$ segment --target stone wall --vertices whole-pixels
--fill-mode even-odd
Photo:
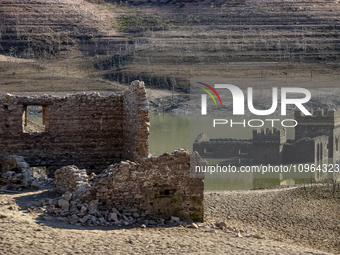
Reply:
[[[263,164],[261,163],[270,164],[279,164],[282,162],[284,145],[286,141],[286,128],[258,128],[253,130],[253,151],[252,149],[253,162],[256,164]]]
[[[51,177],[55,170],[65,165],[76,165],[81,168],[85,168],[89,172],[94,172],[98,173],[111,164],[126,159],[131,155],[133,159],[146,155],[148,148],[148,109],[145,97],[144,82],[134,81],[124,95],[111,95],[104,98],[97,93],[70,95],[63,97],[43,96],[21,97],[8,94],[0,99],[0,150],[0,154],[15,154],[23,156],[30,166],[47,166]],[[43,132],[29,132],[27,128],[28,123],[27,112],[28,106],[41,106],[43,114],[42,118]]]
[[[228,138],[212,139],[208,138],[206,134],[203,133],[198,136],[193,145],[193,151],[197,151],[202,157],[220,158],[221,157],[236,157],[251,156],[253,144],[253,139],[234,139]]]
[[[158,157],[144,158],[138,163],[127,161],[123,161],[110,166],[100,174],[92,178],[87,189],[81,188],[77,190],[71,195],[73,200],[79,199],[83,202],[88,201],[96,206],[101,212],[119,212],[127,218],[150,219],[160,218],[167,219],[173,216],[177,216],[183,220],[190,219],[196,221],[203,221],[203,195],[204,187],[203,178],[190,178],[190,151],[178,150],[170,154],[166,153]],[[73,186],[77,185],[76,180],[79,173],[70,167],[59,170],[55,174],[63,172],[64,177],[57,182],[57,187],[63,187],[62,192],[70,191],[74,191]],[[74,175],[74,178],[67,178],[73,180],[74,185],[70,185],[69,180],[65,179],[66,175]],[[63,189],[70,186],[70,190]]]
[[[89,179],[85,169],[80,170],[75,166],[71,165],[73,166],[66,166],[62,168],[55,171],[55,175],[54,182],[56,189],[60,192],[64,193],[68,191],[72,192],[82,187],[82,186],[89,187],[88,183],[88,179]]]
[[[124,129],[124,158],[134,161],[138,161],[142,157],[148,154],[148,147],[149,125],[150,127],[148,112],[149,111],[144,82],[133,81],[130,86],[124,93],[124,115],[125,121],[123,125]]]
[[[299,163],[310,162],[314,162],[315,154],[315,143],[313,139],[307,137],[299,140],[292,143],[287,143],[284,145],[283,162],[288,163]]]

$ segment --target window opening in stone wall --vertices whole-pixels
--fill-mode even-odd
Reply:
[[[45,115],[47,106],[46,106],[27,105],[24,110],[23,117],[23,132],[26,133],[38,133],[45,132],[45,127],[46,117]]]
[[[339,138],[337,136],[336,141],[336,151],[338,151],[339,145]]]

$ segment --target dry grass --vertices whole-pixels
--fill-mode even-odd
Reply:
[[[180,1],[130,1],[126,2],[114,1],[65,1],[42,4],[27,2],[23,5],[2,3],[5,12],[0,41],[3,52],[7,55],[14,56],[33,57],[37,60],[32,63],[19,63],[15,61],[0,62],[1,91],[67,91],[108,90],[119,91],[123,88],[115,83],[127,84],[136,79],[144,80],[148,88],[161,88],[188,92],[190,78],[199,77],[263,77],[308,78],[339,77],[339,50],[338,43],[340,6],[336,2],[324,1],[276,1],[272,0],[254,1]],[[64,57],[60,61],[54,57]]]
[[[172,89],[174,79],[177,89],[188,90],[189,79],[195,77],[284,77],[288,78],[303,77],[338,77],[339,70],[338,23],[337,18],[340,8],[336,2],[322,1],[309,1],[307,6],[306,1],[228,1],[200,2],[182,1],[178,3],[174,1],[128,1],[132,4],[123,16],[118,17],[118,30],[125,32],[134,38],[133,44],[128,45],[125,50],[119,54],[131,60],[125,63],[111,62],[111,66],[107,66],[108,58],[98,59],[97,69],[100,69],[101,63],[105,63],[104,78],[124,83],[132,79],[142,78],[148,86]]]

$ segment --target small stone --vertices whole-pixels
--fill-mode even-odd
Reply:
[[[221,222],[219,223],[218,223],[215,225],[221,229],[225,228],[226,226],[225,222]]]
[[[81,206],[81,211],[80,209],[81,213],[85,213],[87,210],[88,209],[84,206]]]
[[[57,214],[61,212],[61,209],[59,208],[54,208],[53,211],[53,213]]]
[[[106,220],[104,218],[100,218],[98,219],[101,224],[106,223]]]
[[[53,203],[53,199],[47,198],[47,203],[50,205],[54,204]]]
[[[239,231],[235,237],[243,237],[243,236]]]
[[[207,230],[203,232],[213,233],[216,233],[216,230],[212,229],[214,230]]]
[[[174,222],[179,222],[180,220],[180,218],[179,217],[171,216],[171,220],[176,221]]]
[[[85,215],[87,216],[85,216],[79,220],[81,223],[85,223],[89,218],[89,216]]]
[[[38,189],[39,187],[39,185],[38,181],[34,180],[31,184],[30,187],[34,189]]]
[[[73,214],[69,220],[69,223],[75,224],[76,223],[79,221],[79,217],[75,214]]]
[[[157,223],[153,220],[149,220],[148,224],[151,225],[157,225]]]
[[[197,224],[193,223],[191,225],[192,228],[198,229],[199,228]]]
[[[59,207],[64,210],[69,210],[69,202],[67,200],[63,199],[59,199],[58,202]]]
[[[72,197],[72,194],[70,193],[66,193],[61,196],[65,199],[65,200],[70,201]]]
[[[119,219],[118,221],[117,213],[110,213],[108,219],[109,220],[114,221],[116,223],[120,223]]]

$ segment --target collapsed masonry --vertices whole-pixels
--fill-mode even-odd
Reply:
[[[31,186],[31,185],[34,180],[33,173],[30,167],[25,161],[23,157],[15,155],[10,155],[10,156],[0,159],[0,163],[1,167],[0,172],[0,184],[11,184],[11,186],[22,188],[20,187],[27,187]]]
[[[67,217],[71,222],[84,224],[89,221],[93,222],[93,216],[100,218],[101,223],[107,223],[112,222],[118,224],[122,221],[126,224],[134,223],[138,220],[155,219],[169,219],[172,215],[184,220],[203,221],[203,178],[190,178],[190,152],[185,150],[178,150],[170,154],[166,153],[158,157],[143,158],[139,163],[124,161],[110,166],[98,175],[93,174],[89,177],[84,170],[80,170],[74,166],[67,166],[57,170],[55,174],[55,181],[56,189],[64,194],[62,199],[46,202],[48,212],[60,216]],[[203,161],[200,157],[196,155],[197,160]]]
[[[45,166],[55,178],[56,189],[63,194],[63,198],[57,200],[49,199],[43,202],[47,212],[71,219],[71,222],[81,224],[94,224],[94,217],[104,223],[120,223],[119,217],[127,224],[146,219],[167,219],[172,216],[176,216],[184,220],[203,221],[203,176],[190,177],[191,163],[201,165],[205,163],[196,152],[190,158],[190,151],[178,150],[171,154],[166,153],[159,157],[148,157],[148,142],[149,128],[148,103],[143,82],[134,81],[123,96],[113,95],[102,97],[95,93],[88,95],[84,94],[68,96],[62,98],[49,96],[37,97],[20,97],[7,95],[0,100],[0,112],[4,117],[0,124],[0,158],[7,154],[19,154],[32,166]],[[28,106],[42,106],[42,123],[32,128],[28,115]]]

